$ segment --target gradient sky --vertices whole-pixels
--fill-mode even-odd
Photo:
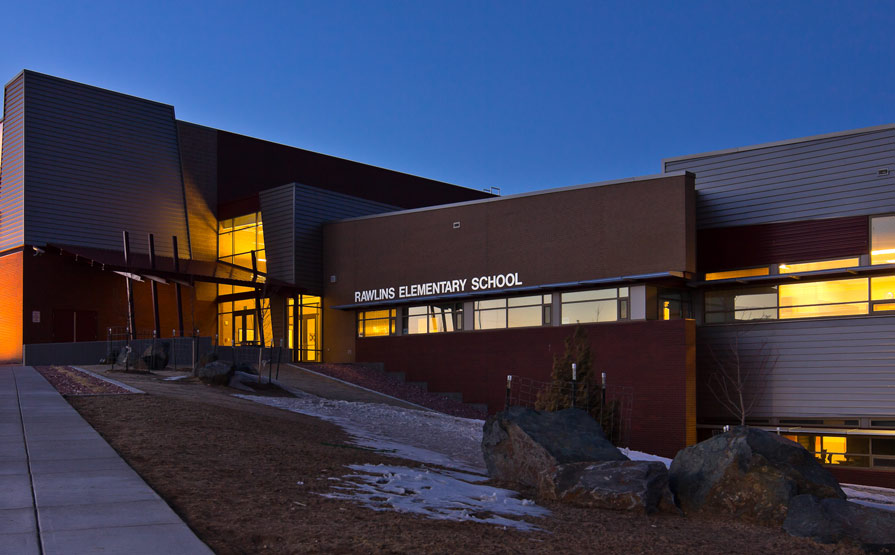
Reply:
[[[500,187],[503,194],[657,173],[662,158],[895,122],[895,1],[637,2],[335,1],[175,2],[45,2],[32,0],[6,3],[0,37],[0,66],[5,83],[26,68],[174,105],[179,119],[474,188]]]

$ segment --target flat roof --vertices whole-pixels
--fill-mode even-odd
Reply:
[[[683,176],[690,172],[683,170],[678,171],[641,176],[591,183],[519,193],[511,195],[451,203],[383,213],[337,220],[328,223],[335,223],[356,221],[403,215],[413,213],[430,211],[486,203],[497,202],[505,200],[550,194],[594,187],[599,187],[625,183]]]
[[[664,169],[668,163],[684,160],[708,157],[747,151],[759,149],[811,141],[838,137],[850,135],[856,135],[890,129],[895,129],[895,123],[881,125],[824,134],[758,144],[740,147],[725,149],[694,154],[671,157],[662,159],[662,168]]]

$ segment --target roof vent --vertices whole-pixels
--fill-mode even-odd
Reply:
[[[889,174],[889,170],[888,168],[878,169],[878,176],[888,176]]]

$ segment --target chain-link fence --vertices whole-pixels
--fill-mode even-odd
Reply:
[[[615,446],[627,446],[630,437],[630,433],[633,398],[633,388],[627,386],[611,385],[597,385],[597,391],[590,391],[587,384],[579,382],[549,382],[513,375],[507,376],[505,403],[506,407],[519,406],[549,410],[568,407],[575,407],[585,410],[601,423],[605,434]]]

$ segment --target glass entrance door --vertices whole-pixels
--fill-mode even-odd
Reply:
[[[233,330],[234,334],[233,341],[235,346],[246,345],[252,345],[256,343],[255,330],[255,316],[254,311],[239,311],[233,313]]]

